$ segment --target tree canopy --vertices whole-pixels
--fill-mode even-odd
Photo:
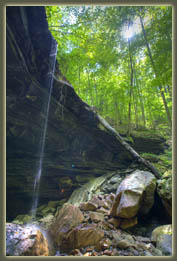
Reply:
[[[62,73],[73,86],[80,97],[106,119],[115,127],[123,126],[126,131],[130,133],[132,129],[144,129],[146,128],[171,130],[172,92],[172,6],[163,6],[46,6],[46,12],[50,31],[58,43],[58,52],[57,57]]]

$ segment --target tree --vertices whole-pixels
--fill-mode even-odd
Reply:
[[[172,58],[171,43],[172,35],[171,37],[172,10],[170,6],[74,6],[61,7],[50,6],[46,7],[49,27],[53,35],[58,40],[59,50],[57,57],[62,72],[73,86],[81,98],[86,101],[89,105],[96,106],[99,112],[103,117],[108,118],[114,126],[120,127],[120,124],[131,133],[131,129],[140,125],[149,128],[159,128],[163,125],[171,125],[171,116],[170,112],[171,108],[172,69],[171,62]],[[124,31],[128,23],[130,28],[134,28],[136,32],[130,37],[128,41]],[[166,121],[166,114],[168,117]]]

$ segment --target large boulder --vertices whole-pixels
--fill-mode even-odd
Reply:
[[[163,254],[168,256],[171,255],[172,255],[172,226],[170,223],[169,225],[165,225],[155,228],[152,232],[151,240],[156,242],[156,247],[160,250],[161,250]]]
[[[152,236],[151,237],[152,241],[157,241],[159,235],[165,234],[170,235],[172,235],[172,225],[170,224],[166,225],[164,225],[156,227],[152,232]]]
[[[10,223],[6,223],[6,255],[9,256],[47,256],[49,255],[49,251],[48,244],[47,240],[42,233],[37,227],[30,225],[25,225],[27,226]]]
[[[64,204],[63,206],[58,213],[57,217],[56,215],[56,219],[53,223],[49,228],[49,232],[53,238],[56,245],[59,246],[63,245],[66,239],[67,233],[74,227],[78,225],[83,222],[84,218],[83,214],[82,213],[77,206],[76,206],[69,204]]]
[[[156,186],[156,179],[152,173],[145,171],[136,170],[135,172],[125,178],[120,185],[117,190],[115,198],[111,209],[110,214],[115,217],[127,218],[131,218],[135,216],[139,213],[140,214],[147,214],[152,207],[154,202],[154,194]]]
[[[65,238],[65,239],[60,246],[60,249],[65,252],[68,252],[72,250],[73,249],[79,249],[83,247],[90,246],[94,246],[95,248],[99,248],[99,243],[104,237],[104,231],[99,228],[98,228],[96,224],[81,224],[69,231],[67,234]]]
[[[166,210],[168,215],[171,217],[172,217],[172,173],[170,170],[164,173],[162,180],[158,180],[157,190],[158,194],[159,195]]]

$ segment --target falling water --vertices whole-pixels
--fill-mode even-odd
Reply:
[[[42,172],[43,163],[44,151],[45,146],[46,134],[48,122],[48,117],[50,105],[51,96],[53,83],[53,77],[55,68],[57,49],[57,45],[56,41],[53,40],[51,48],[50,57],[49,61],[51,70],[49,72],[47,76],[47,83],[46,83],[49,89],[49,93],[48,98],[47,105],[44,112],[45,112],[45,116],[44,125],[41,136],[40,148],[40,152],[39,161],[35,178],[34,182],[33,193],[33,197],[31,213],[33,217],[33,219],[35,219],[37,206],[38,204],[38,196],[39,192],[40,180]]]

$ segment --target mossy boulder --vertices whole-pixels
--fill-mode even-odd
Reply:
[[[31,222],[32,220],[32,216],[28,215],[21,215],[21,214],[17,216],[12,222],[12,223],[17,224],[26,224]]]
[[[151,240],[156,242],[156,247],[163,252],[163,254],[168,256],[171,255],[172,255],[172,225],[170,224],[168,225],[166,225],[160,226],[154,229],[152,232]]]
[[[158,181],[157,191],[167,212],[167,213],[171,218],[172,216],[172,173],[170,169],[169,171],[165,172],[161,180]]]
[[[172,235],[172,225],[170,224],[166,225],[164,225],[156,227],[152,232],[152,236],[151,237],[152,241],[157,241],[158,236],[163,234]]]

